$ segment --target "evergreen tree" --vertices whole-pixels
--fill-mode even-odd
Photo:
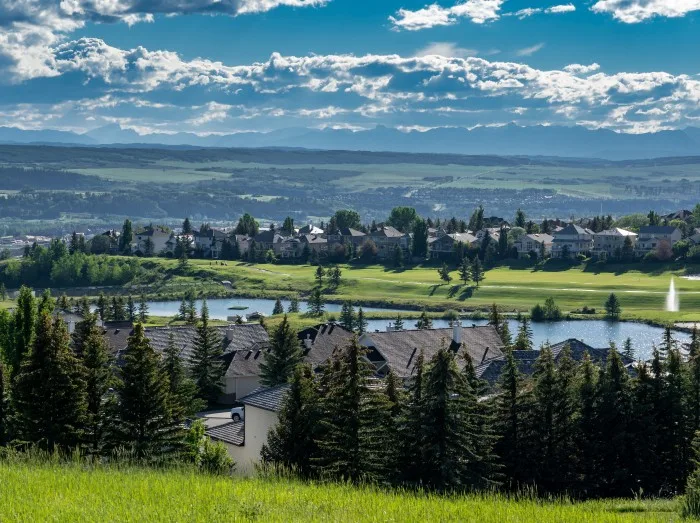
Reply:
[[[383,413],[385,416],[384,422],[386,430],[385,467],[387,479],[393,482],[400,481],[402,470],[403,459],[399,447],[404,443],[402,430],[403,422],[403,415],[405,411],[405,396],[402,382],[390,368],[385,377],[383,392],[386,409]]]
[[[141,323],[146,323],[149,318],[148,312],[149,314],[149,308],[146,299],[145,295],[141,294],[138,307],[138,321]]]
[[[77,314],[84,318],[91,313],[91,307],[89,302],[86,296],[82,296],[78,302],[76,309]]]
[[[459,276],[465,286],[470,281],[472,276],[471,273],[471,266],[467,257],[465,256],[462,260],[459,266]]]
[[[19,291],[16,307],[13,314],[11,330],[12,334],[12,339],[6,348],[6,358],[10,366],[11,377],[14,378],[19,371],[21,363],[29,351],[34,340],[35,326],[37,319],[37,305],[31,289],[22,285]]]
[[[686,430],[685,391],[684,385],[685,377],[683,372],[680,352],[676,349],[672,349],[668,354],[664,367],[665,372],[662,377],[663,383],[662,407],[659,412],[659,419],[658,423],[659,431],[663,436],[659,441],[659,445],[657,453],[661,463],[661,474],[665,479],[665,486],[672,492],[681,492],[690,471],[688,467],[689,455],[689,449]]]
[[[318,288],[322,287],[323,282],[323,278],[326,274],[326,273],[322,265],[319,264],[317,268],[315,273],[315,277],[317,281]]]
[[[438,273],[440,277],[440,279],[446,283],[450,283],[452,279],[449,268],[444,262],[443,265],[438,269]]]
[[[416,328],[420,330],[425,330],[432,329],[433,326],[431,318],[429,317],[425,308],[424,308],[421,313],[418,320],[415,325]]]
[[[516,212],[514,223],[515,227],[525,228],[526,224],[526,217],[524,212],[519,208]]]
[[[187,301],[185,297],[183,297],[180,304],[178,312],[178,316],[181,321],[187,321],[189,315],[188,314],[189,308],[188,310],[188,305]]]
[[[361,481],[376,481],[385,477],[386,471],[383,459],[383,452],[386,448],[388,439],[386,427],[379,421],[385,418],[387,405],[382,400],[381,393],[369,386],[372,374],[371,365],[363,358],[364,354],[355,337],[348,346],[333,355],[338,361],[334,371],[328,377],[328,390],[320,401],[321,422],[320,433],[317,439],[319,450],[319,456],[315,464],[320,475],[357,483]]]
[[[35,444],[40,448],[48,451],[61,450],[65,451],[77,447],[82,439],[86,410],[85,385],[82,366],[70,348],[70,339],[64,322],[58,318],[52,322],[48,313],[43,313],[38,322],[38,328],[29,353],[22,363],[15,381],[13,393],[14,410],[16,415],[16,426],[19,441]]]
[[[119,249],[120,253],[125,254],[131,254],[131,244],[133,240],[133,227],[131,221],[127,218],[124,223],[122,228],[122,232],[119,238]]]
[[[294,370],[289,389],[282,403],[276,426],[269,432],[267,440],[261,452],[263,461],[285,470],[294,472],[303,478],[308,478],[312,472],[312,464],[318,453],[317,445],[315,440],[319,423],[318,417],[319,399],[313,372],[309,365],[298,365]]]
[[[162,357],[161,365],[161,369],[163,373],[168,379],[170,413],[173,420],[181,422],[187,418],[194,417],[196,413],[206,407],[206,403],[196,397],[197,393],[197,388],[194,382],[188,375],[182,359],[180,349],[176,346],[173,334],[169,333],[168,343]]]
[[[423,400],[423,387],[425,367],[423,350],[421,349],[417,354],[411,377],[409,381],[406,394],[407,398],[398,421],[398,434],[402,443],[399,449],[398,456],[399,482],[407,484],[416,485],[420,482],[424,461],[423,455],[424,449],[422,434],[423,425],[422,416],[416,416],[416,412],[422,410]]]
[[[275,329],[272,334],[270,350],[265,353],[263,361],[260,364],[260,382],[265,386],[272,387],[287,383],[291,378],[295,367],[301,363],[303,355],[297,334],[289,323],[286,314],[282,321]]]
[[[635,360],[635,352],[633,347],[632,340],[629,336],[624,342],[622,354],[627,358],[631,360]]]
[[[308,313],[313,316],[319,316],[323,315],[324,311],[324,301],[323,296],[319,288],[315,288],[311,293],[308,302]]]
[[[100,292],[97,301],[97,310],[100,320],[104,322],[109,319],[109,315],[107,299],[103,292]]]
[[[127,299],[126,310],[126,316],[128,321],[135,322],[137,314],[136,307],[134,300],[132,295],[128,295]]]
[[[394,248],[392,259],[394,267],[398,268],[403,267],[404,263],[404,256],[402,248],[397,244]]]
[[[132,453],[135,458],[150,461],[161,461],[173,458],[182,451],[184,435],[179,422],[172,415],[168,390],[169,386],[167,378],[159,364],[159,357],[152,348],[142,325],[137,323],[124,351],[120,380],[116,388],[119,400],[115,408],[114,419],[110,425],[110,444],[114,450],[123,449]]]
[[[594,365],[587,351],[584,356],[578,372],[578,386],[576,392],[576,398],[578,405],[578,415],[575,421],[576,431],[576,445],[579,450],[578,471],[581,485],[584,491],[597,492],[600,479],[596,473],[597,453],[597,440],[596,413],[595,409],[598,381],[598,369]]]
[[[187,235],[192,234],[193,231],[191,223],[189,219],[189,217],[186,217],[183,222],[182,227],[182,234]]]
[[[652,488],[657,492],[660,486],[661,469],[657,452],[658,443],[661,436],[657,422],[658,414],[657,410],[661,404],[661,397],[660,376],[653,375],[646,364],[640,362],[636,369],[637,376],[634,382],[633,395],[633,413],[630,425],[630,431],[633,435],[633,460],[630,464],[631,473],[642,489]],[[658,356],[657,350],[654,355]]]
[[[284,308],[280,299],[278,298],[277,297],[272,313],[274,315],[284,314]]]
[[[424,259],[428,256],[428,226],[425,220],[418,218],[414,223],[413,228],[412,251],[413,256],[417,258]]]
[[[517,350],[533,350],[533,343],[532,341],[533,335],[528,318],[524,316],[521,319],[520,324],[513,348]]]
[[[660,348],[661,353],[664,357],[668,357],[669,353],[677,348],[678,344],[677,340],[673,336],[673,332],[671,326],[667,325],[664,329],[664,332],[661,343]]]
[[[394,328],[397,330],[402,330],[404,327],[404,323],[402,319],[401,315],[402,314],[398,313],[396,319],[394,323]]]
[[[225,371],[221,358],[223,354],[223,348],[222,341],[217,331],[209,325],[209,313],[205,299],[201,307],[200,320],[196,328],[192,352],[190,356],[189,365],[191,376],[197,388],[197,397],[211,404],[215,403],[222,391],[222,382]]]
[[[353,304],[349,301],[345,301],[342,306],[340,314],[340,324],[346,329],[350,331],[354,330],[356,321]]]
[[[5,445],[9,439],[10,433],[9,427],[10,413],[9,395],[8,387],[9,383],[4,364],[0,358],[0,447]]]
[[[508,232],[504,226],[500,227],[498,242],[498,254],[499,258],[503,259],[508,258],[509,254]]]
[[[105,425],[108,417],[107,396],[109,389],[116,384],[112,370],[109,355],[109,349],[100,329],[93,323],[84,340],[81,351],[84,374],[86,402],[85,440],[91,452],[97,452],[101,449]]]
[[[358,310],[356,321],[356,329],[358,334],[361,335],[365,333],[368,327],[368,323],[365,317],[361,306]]]
[[[479,282],[484,280],[484,273],[481,261],[477,255],[474,259],[472,266],[472,279],[476,284],[478,288]]]
[[[49,315],[53,313],[55,306],[54,300],[53,300],[50,289],[46,289],[42,294],[38,302],[37,311],[39,316],[45,312]]]
[[[424,421],[422,429],[422,440],[424,447],[424,469],[421,475],[425,484],[438,490],[447,491],[488,487],[492,481],[488,465],[490,451],[488,441],[484,434],[479,434],[479,425],[476,421],[477,401],[463,374],[459,372],[452,353],[443,347],[434,356],[426,369],[422,394],[422,417]]]
[[[298,298],[294,295],[290,300],[290,304],[287,311],[289,313],[299,313],[300,311]]]
[[[489,324],[493,326],[496,330],[500,332],[501,324],[503,323],[503,319],[501,314],[496,303],[493,303],[490,309],[489,314]]]
[[[697,329],[695,327],[691,337],[690,352],[688,362],[687,405],[687,409],[689,432],[691,438],[700,428],[700,348]]]
[[[619,301],[617,297],[614,293],[611,293],[606,301],[604,305],[608,319],[615,320],[619,319],[622,311]]]
[[[340,285],[342,272],[339,266],[336,265],[328,271],[328,274],[331,286],[336,288]]]
[[[507,349],[511,348],[513,342],[508,321],[503,321],[500,327],[499,332],[500,337],[503,343],[505,348]]]
[[[116,296],[113,296],[111,302],[111,308],[110,317],[112,321],[123,321],[125,318],[125,312],[123,307],[123,303],[121,301],[121,297],[117,298]]]

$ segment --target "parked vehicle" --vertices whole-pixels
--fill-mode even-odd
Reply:
[[[231,419],[236,422],[245,420],[244,419],[244,407],[240,406],[236,406],[231,409]]]

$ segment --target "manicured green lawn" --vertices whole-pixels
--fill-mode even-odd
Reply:
[[[363,521],[392,522],[428,522],[467,521],[491,523],[512,522],[588,522],[679,521],[676,500],[645,501],[625,500],[607,500],[573,504],[569,502],[517,501],[500,496],[475,496],[443,497],[393,492],[339,485],[317,484],[275,479],[237,479],[203,476],[187,470],[165,472],[132,468],[112,469],[97,469],[76,465],[8,463],[0,462],[0,521],[105,522],[109,521],[218,522],[252,521],[269,522],[312,521],[356,522]]]
[[[617,293],[622,306],[624,318],[663,322],[700,320],[700,281],[693,281],[682,278],[684,271],[652,267],[653,272],[642,272],[638,270],[619,271],[620,267],[613,266],[611,270],[599,271],[575,267],[558,270],[534,270],[530,268],[501,267],[490,270],[479,287],[465,286],[458,281],[458,271],[452,271],[453,281],[445,285],[439,278],[435,267],[419,267],[403,270],[394,270],[379,266],[352,266],[342,266],[342,284],[329,294],[329,298],[400,305],[408,305],[471,310],[484,309],[494,302],[507,309],[528,311],[534,304],[552,296],[565,313],[587,306],[603,313],[603,303],[611,292]],[[313,288],[315,267],[299,265],[248,264],[228,261],[226,265],[212,265],[207,261],[192,260],[192,272],[208,278],[231,281],[237,292],[271,296],[307,292]],[[680,313],[669,313],[664,311],[666,296],[672,276],[680,296]],[[176,262],[164,260],[159,262],[173,267]]]

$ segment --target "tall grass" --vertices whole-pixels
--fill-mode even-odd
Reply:
[[[44,460],[11,457],[0,461],[0,521],[200,521],[204,522],[229,521],[413,521],[546,522],[678,521],[676,501],[605,500],[577,504],[566,500],[547,501],[525,498],[516,499],[496,494],[445,497],[339,484],[303,483],[286,478],[236,479],[203,475],[190,468],[149,469],[131,465],[110,465],[88,464],[78,459],[65,461],[56,458]]]

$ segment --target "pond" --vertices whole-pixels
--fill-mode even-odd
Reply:
[[[634,322],[611,322],[603,320],[577,320],[532,324],[533,340],[535,348],[548,341],[553,344],[571,338],[576,338],[594,347],[607,347],[612,340],[621,348],[626,338],[631,337],[638,358],[649,359],[654,345],[660,343],[663,332],[662,328]],[[270,299],[234,298],[207,300],[211,319],[225,320],[228,316],[243,315],[256,311],[271,316],[275,301]],[[176,316],[181,302],[175,301],[148,302],[150,314],[157,316]],[[362,307],[365,312],[400,312],[404,319],[404,328],[411,329],[415,328],[415,319],[408,319],[409,315],[414,316],[418,313],[395,309],[376,307]],[[374,319],[368,321],[368,331],[384,331],[394,321],[390,319]],[[337,315],[341,311],[342,304],[325,304],[326,311]],[[486,320],[463,319],[462,324],[466,326],[488,324]],[[432,324],[436,328],[449,327],[448,320],[434,319]],[[677,340],[684,342],[689,341],[689,335],[677,330],[674,335]],[[515,336],[518,326],[517,320],[509,320],[510,331]],[[302,312],[306,310],[307,303],[300,300],[299,305]],[[289,305],[289,300],[281,300],[286,310]],[[248,307],[243,310],[231,310],[230,307]],[[197,301],[197,308],[201,307],[201,301]]]

